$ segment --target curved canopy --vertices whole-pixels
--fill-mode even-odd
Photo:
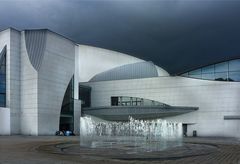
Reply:
[[[161,74],[161,76],[167,76],[168,74],[164,71],[163,70],[160,74],[159,71],[156,67],[152,62],[147,62],[143,61],[145,62],[139,62],[131,64],[129,64],[117,67],[104,72],[98,74],[93,77],[90,81],[91,82],[103,81],[118,80],[131,79],[148,78],[153,77],[157,77]]]

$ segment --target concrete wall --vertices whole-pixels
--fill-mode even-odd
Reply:
[[[6,106],[9,108],[4,108],[0,107],[0,135],[9,135],[10,133],[10,108],[9,110],[10,104],[9,106],[10,102],[10,79],[9,73],[10,75],[10,68],[8,63],[5,64],[7,64],[6,67]],[[9,60],[10,48],[10,29],[6,29],[8,30],[1,31],[0,34],[0,52],[6,45],[7,47],[7,61]]]
[[[59,124],[61,108],[64,95],[68,85],[71,79],[74,74],[75,68],[75,44],[69,40],[66,39],[49,31],[48,30],[47,35],[46,48],[41,67],[38,73],[38,134],[40,135],[51,134],[55,134],[56,131],[59,130]]]
[[[6,107],[11,109],[10,110],[10,118],[11,134],[19,134],[20,132],[20,80],[20,32],[16,30],[12,29],[6,29],[8,30],[1,31],[0,34],[0,47],[1,51],[2,49],[5,45],[7,46],[6,65]]]
[[[74,132],[75,134],[79,134],[80,132],[80,125],[81,109],[81,101],[79,99],[79,83],[80,79],[79,79],[81,75],[79,73],[80,59],[79,50],[79,46],[75,46],[75,65],[74,82]]]
[[[20,49],[21,45],[20,43],[21,39],[21,35],[20,32],[13,29],[11,29],[10,36],[10,54],[8,58],[7,63],[10,67],[7,68],[10,70],[9,75],[7,78],[8,83],[6,84],[10,84],[9,87],[7,87],[9,93],[8,97],[10,101],[6,102],[9,104],[11,117],[11,134],[19,134],[20,132],[20,117],[21,113],[20,104],[20,59],[20,53],[21,53]]]
[[[79,100],[74,100],[74,134],[79,134],[80,132],[80,124],[81,110],[81,101]]]
[[[26,47],[25,32],[22,32],[21,49],[21,107],[22,111],[21,120],[21,124],[22,134],[35,135],[54,135],[59,128],[59,123],[61,108],[62,103],[65,92],[70,81],[74,73],[75,63],[75,44],[69,40],[62,37],[61,36],[49,31],[45,31],[46,38],[45,43],[41,40],[39,41],[33,38],[33,41],[27,44],[33,44],[33,49],[38,47],[34,44],[46,44],[45,46],[41,45],[41,46],[45,47],[43,56],[39,70],[36,70],[33,66],[35,65],[29,59],[29,51]]]
[[[10,109],[8,108],[4,108],[0,107],[0,135],[10,135]]]
[[[21,81],[21,128],[21,133],[27,135],[37,135],[38,133],[38,129],[37,131],[38,125],[38,104],[37,100],[38,96],[37,94],[38,92],[38,88],[37,84],[38,76],[37,72],[32,65],[30,61],[27,52],[28,54],[26,47],[24,31],[22,32],[21,33]]]
[[[75,70],[75,57],[80,57],[75,51],[79,49],[77,45],[71,41],[55,33],[45,30],[34,30],[28,31],[28,35],[26,38],[26,31],[21,32],[13,29],[8,29],[0,32],[0,49],[7,45],[7,58],[6,81],[6,107],[10,109],[10,118],[11,134],[41,135],[48,134],[54,134],[59,128],[59,123],[62,101],[68,84],[74,74]],[[78,100],[78,79],[76,79],[75,84],[76,92],[74,97]],[[43,58],[39,58],[39,53]],[[41,52],[39,48],[39,47],[41,47]]]
[[[185,114],[173,117],[166,118],[167,120],[191,124],[193,124],[188,126],[188,134],[191,135],[193,130],[197,130],[199,136],[219,136],[240,137],[240,120],[224,120],[224,115],[240,115],[240,103],[239,99],[240,91],[240,83],[234,82],[221,82],[195,79],[180,77],[159,77],[155,78],[150,78],[130,80],[124,80],[100,82],[82,83],[92,87],[92,92],[91,94],[92,98],[91,102],[93,107],[100,106],[110,106],[110,96],[128,96],[139,97],[158,101],[175,106],[195,106],[200,107],[198,111]]]
[[[122,65],[139,62],[143,61],[143,60],[124,54],[99,48],[81,45],[77,45],[71,41],[55,33],[45,30],[31,30],[19,31],[12,29],[8,29],[0,32],[0,50],[6,45],[7,49],[6,89],[6,107],[10,109],[10,124],[11,134],[41,135],[50,134],[54,134],[55,131],[58,130],[61,107],[64,94],[71,78],[75,73],[74,90],[75,90],[74,97],[77,101],[78,97],[78,81],[87,81],[95,75],[99,73]],[[78,133],[79,118],[81,109],[80,110],[81,102],[75,102],[74,117],[75,125],[75,132]],[[158,68],[158,73],[166,72],[160,68]]]
[[[138,62],[142,62],[143,60],[124,54],[117,52],[104,49],[95,47],[82,45],[78,45],[79,50],[78,51],[79,56],[78,61],[79,59],[79,65],[77,66],[79,70],[79,74],[77,75],[79,79],[79,82],[86,82],[90,80],[93,76],[97,74],[113,68],[127,64],[135,63]]]

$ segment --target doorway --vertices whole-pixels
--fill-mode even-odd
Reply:
[[[74,76],[70,81],[66,91],[64,97],[61,109],[60,117],[59,130],[62,131],[74,131]]]
[[[186,137],[187,137],[187,124],[182,124],[183,132],[183,136]]]

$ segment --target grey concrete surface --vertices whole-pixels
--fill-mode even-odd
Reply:
[[[172,122],[181,122],[184,124],[188,124],[187,130],[188,136],[192,135],[193,131],[196,130],[199,136],[206,137],[204,136],[236,137],[240,138],[240,120],[224,120],[224,116],[236,116],[240,115],[239,111],[240,101],[238,100],[240,91],[240,83],[235,83],[205,80],[201,80],[176,76],[171,76],[169,77],[162,77],[138,79],[124,80],[106,81],[96,82],[80,83],[81,85],[85,85],[91,87],[91,107],[111,106],[111,96],[120,96],[137,97],[145,99],[148,99],[160,102],[173,106],[179,106],[200,107],[197,111],[175,116],[165,117],[166,120]]]
[[[16,164],[27,163],[52,163],[50,164],[59,163],[88,163],[92,164],[115,163],[144,163],[185,164],[191,163],[212,164],[240,164],[240,140],[232,138],[185,138],[183,146],[172,148],[158,152],[147,152],[140,154],[127,154],[128,148],[117,147],[110,149],[94,149],[79,147],[79,136],[69,137],[43,136],[0,136],[0,164],[11,163]]]

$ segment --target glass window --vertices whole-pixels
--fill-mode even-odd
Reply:
[[[209,74],[211,73],[207,74],[202,74],[202,79],[211,80],[215,80],[215,76],[214,73]]]
[[[209,66],[202,68],[202,73],[205,74],[213,74],[214,72],[214,65],[210,65],[212,66]]]
[[[189,77],[194,78],[196,78],[201,79],[202,77],[202,75],[201,74],[197,74],[195,75],[189,75]]]
[[[72,77],[65,92],[65,93],[62,104],[61,108],[60,119],[59,126],[59,130],[69,130],[73,131],[74,127],[74,100],[72,96],[73,94],[72,93],[74,85],[74,77]],[[86,101],[83,103],[86,104]]]
[[[6,74],[0,74],[0,81],[1,83],[5,83],[6,79]]]
[[[228,77],[227,76],[227,72],[222,72],[224,73],[215,73],[215,80],[220,81],[227,81]]]
[[[7,95],[4,94],[0,94],[0,106],[3,107],[5,106],[5,102],[6,98],[5,96]]]
[[[134,97],[122,96],[118,96],[120,97],[111,97],[111,106],[154,106],[165,105],[165,104],[152,100],[140,98]]]
[[[228,62],[222,62],[224,63],[215,64],[215,72],[227,72],[228,70]]]
[[[79,98],[80,100],[85,102],[86,103],[82,104],[82,108],[85,107],[90,107],[91,105],[91,88],[87,86],[79,85]],[[71,91],[73,95],[74,92],[75,91]],[[73,89],[75,88],[73,87],[72,87]]]
[[[125,102],[130,101],[130,97],[122,97],[122,102]]]
[[[0,93],[6,93],[6,85],[4,84],[0,84]]]
[[[226,81],[239,81],[240,83],[240,59],[235,59],[237,60],[233,60],[212,65],[195,70],[182,74],[182,76],[193,78],[209,80]]]
[[[229,81],[240,81],[240,72],[229,72]]]
[[[118,106],[118,97],[111,97],[111,105],[114,106]]]
[[[189,76],[193,75],[197,75],[201,74],[201,69],[199,69],[189,72]]]
[[[4,48],[0,53],[0,105],[1,107],[5,107],[6,105],[6,47],[4,47]]]
[[[240,59],[235,60],[229,61],[229,71],[240,71]]]
[[[1,74],[5,74],[6,71],[5,66],[1,66],[0,68],[0,72]]]

